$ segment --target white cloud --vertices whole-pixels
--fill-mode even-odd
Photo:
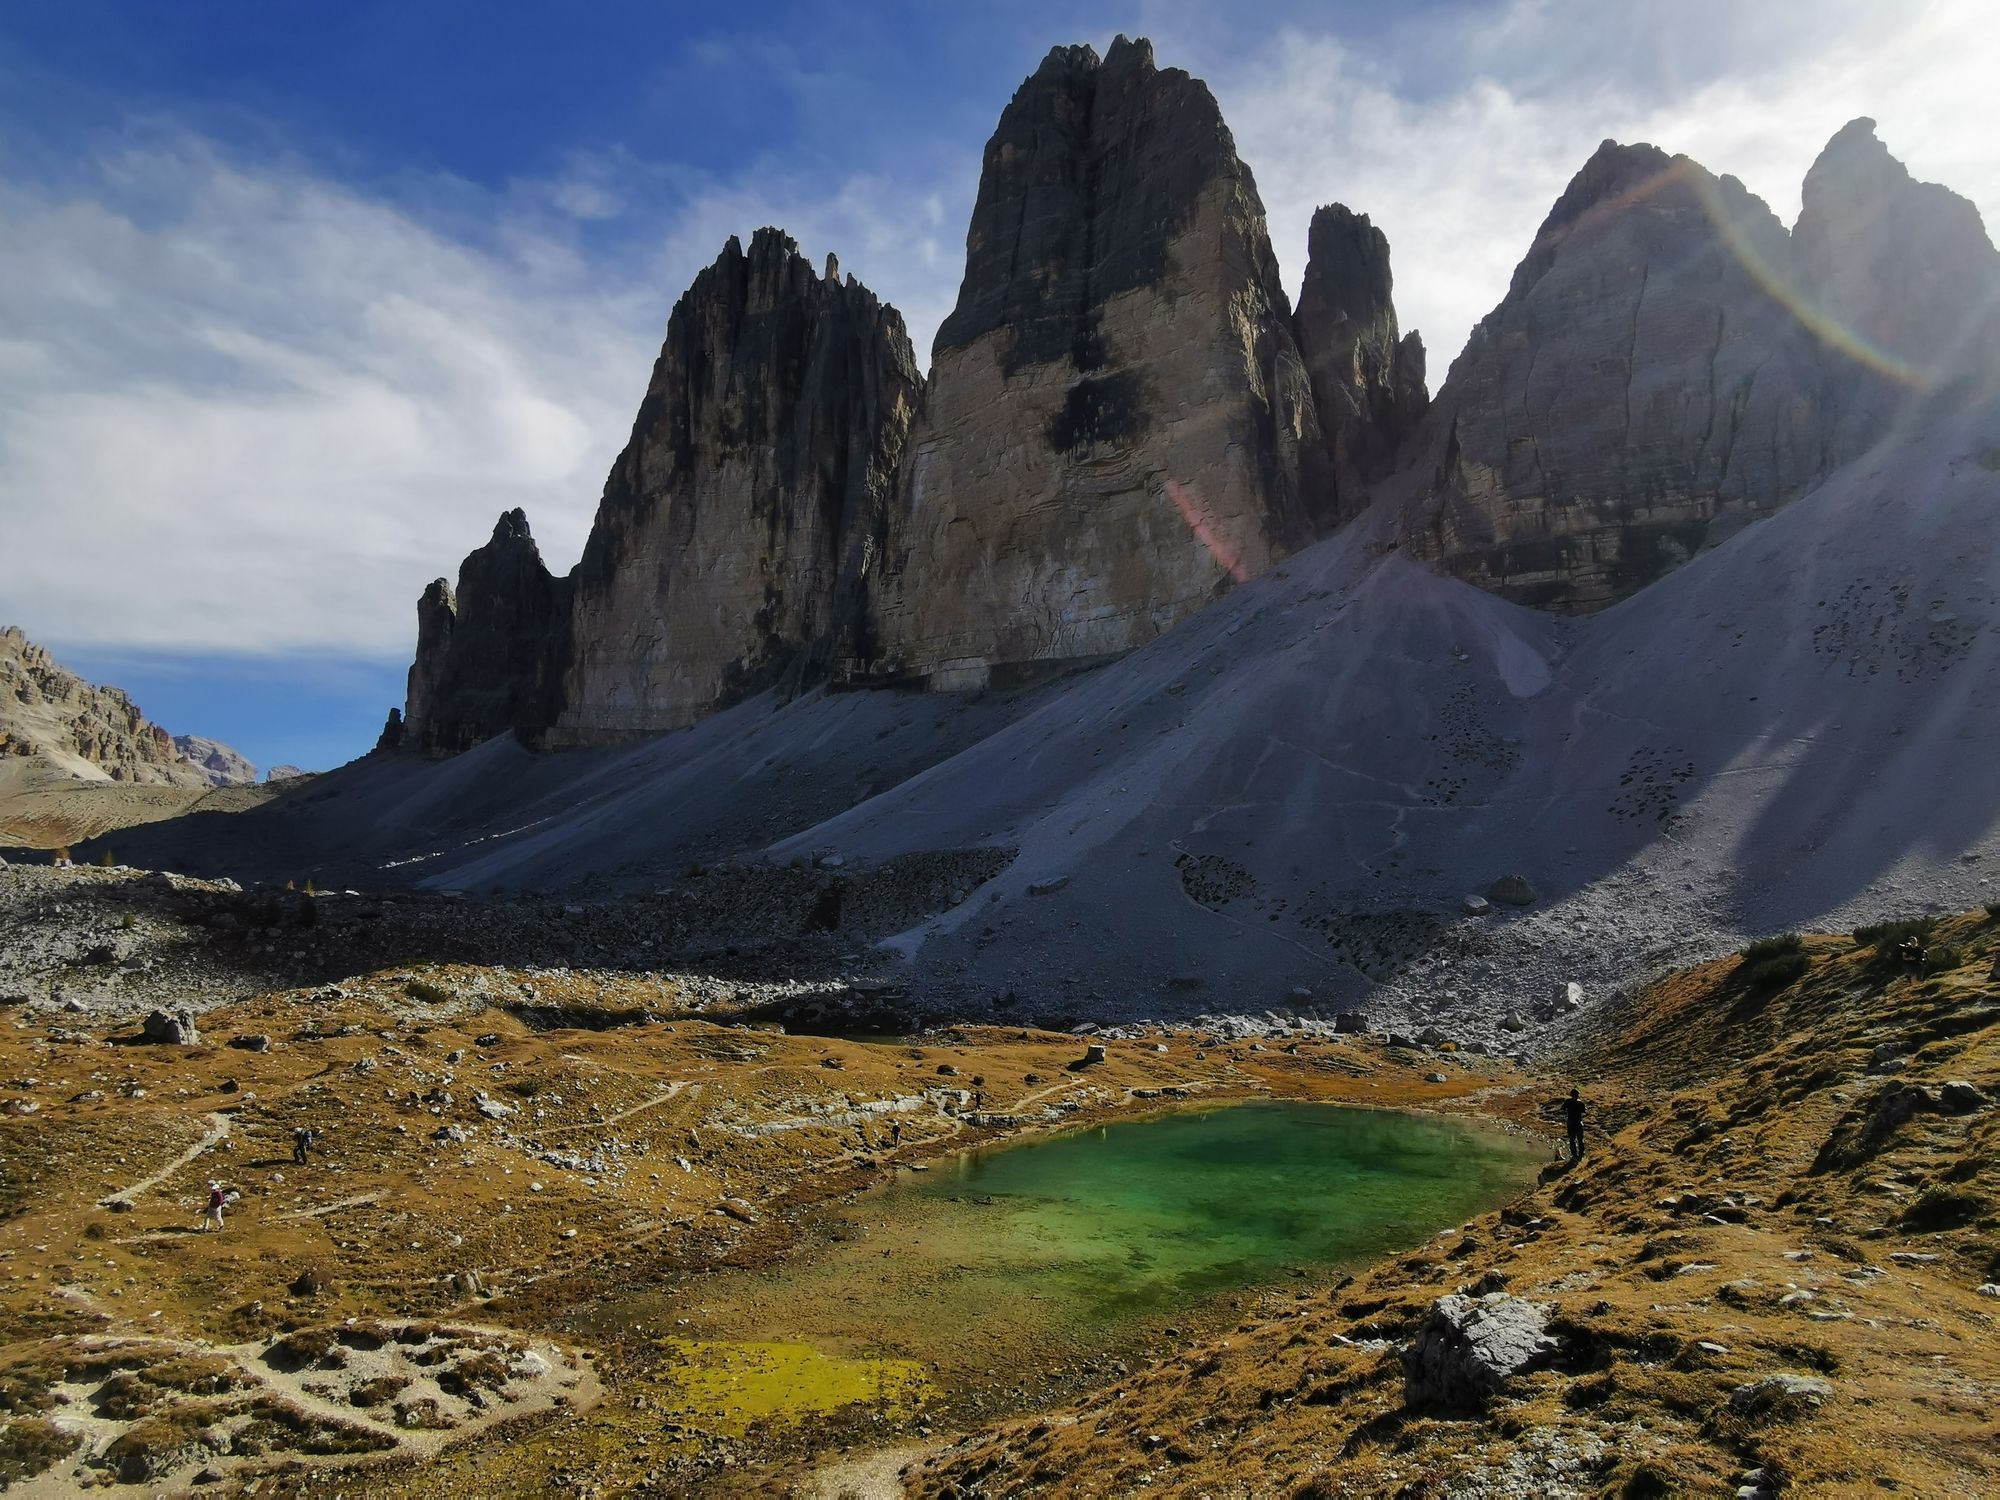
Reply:
[[[11,337],[0,357],[0,587],[7,615],[45,637],[79,644],[258,653],[331,649],[393,657],[409,650],[416,591],[483,537],[502,508],[525,505],[560,567],[579,550],[595,494],[655,350],[667,299],[624,280],[602,287],[566,256],[481,251],[294,167],[235,165],[198,140],[176,136],[127,147],[70,189],[0,188],[0,321]]]

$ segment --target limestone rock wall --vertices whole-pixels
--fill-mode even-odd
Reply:
[[[1856,456],[1880,436],[1913,395],[1975,363],[1992,373],[2000,343],[2000,262],[1974,204],[1940,185],[1918,182],[1877,137],[1873,119],[1856,118],[1835,135],[1804,178],[1801,213],[1793,231],[1794,262],[1807,316],[1823,347],[1826,456],[1835,464]]]
[[[551,743],[596,743],[682,726],[729,702],[782,680],[823,676],[858,650],[856,635],[865,630],[865,590],[881,553],[888,498],[922,383],[900,315],[830,261],[823,275],[805,261],[788,235],[765,228],[745,251],[734,238],[678,303],[630,440],[611,472],[575,582],[571,634]]]
[[[1014,96],[986,148],[958,305],[939,330],[924,414],[910,441],[890,529],[890,567],[877,592],[869,647],[847,664],[851,675],[961,688],[1114,654],[1145,642],[1308,537],[1306,496],[1323,461],[1318,423],[1255,186],[1205,85],[1178,70],[1157,68],[1149,44],[1119,38],[1101,61],[1090,47],[1057,47]]]
[[[191,735],[172,735],[172,741],[182,761],[199,770],[211,784],[218,787],[256,784],[258,777],[257,767],[231,747],[208,737]]]
[[[1313,520],[1320,531],[1352,517],[1366,504],[1369,485],[1390,473],[1428,405],[1423,344],[1417,333],[1401,334],[1393,303],[1389,245],[1385,235],[1365,216],[1337,203],[1317,209],[1310,227],[1307,264],[1293,328],[1310,380],[1329,465],[1330,487],[1319,491]]]

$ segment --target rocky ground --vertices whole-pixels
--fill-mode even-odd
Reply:
[[[781,987],[683,976],[407,962],[308,987],[262,987],[254,967],[216,972],[207,916],[256,898],[201,883],[95,870],[10,872],[16,933],[41,920],[73,948],[88,938],[124,943],[161,961],[125,980],[11,1007],[0,1035],[0,1321],[1,1475],[48,1492],[94,1483],[311,1485],[328,1464],[367,1463],[383,1488],[480,1494],[705,1482],[712,1473],[786,1474],[812,1447],[782,1433],[719,1449],[696,1433],[665,1435],[645,1404],[662,1353],[637,1330],[592,1324],[589,1308],[612,1287],[671,1286],[705,1268],[780,1258],[819,1203],[863,1190],[895,1168],[967,1145],[1153,1108],[1167,1097],[1225,1098],[1267,1093],[1465,1106],[1506,1075],[1502,1063],[1418,1053],[1296,1022],[1246,1034],[1150,1032],[1106,1040],[1104,1062],[1083,1067],[1084,1040],[1043,1030],[952,1029],[872,1042],[793,1033],[760,1018]],[[800,985],[784,992],[791,1012],[837,1030],[864,1023],[879,998],[867,988]],[[542,1438],[475,1441],[448,1464],[441,1449],[498,1425],[566,1410]],[[219,1234],[198,1228],[209,1181],[240,1192]],[[1008,1415],[1022,1400],[997,1392],[957,1408],[965,1419]],[[1079,1368],[1035,1387],[1050,1400],[1095,1378]],[[290,1159],[298,1127],[322,1133],[306,1166]],[[420,1484],[401,1466],[426,1460]]]
[[[642,1293],[667,1309],[714,1267],[782,1266],[822,1206],[965,1147],[1194,1100],[1278,1095],[1475,1112],[1537,1131],[1551,1073],[1479,1055],[1443,1031],[1390,1038],[1292,1016],[1075,1034],[1020,1026],[920,1026],[914,1003],[819,947],[823,934],[758,952],[749,978],[694,964],[503,964],[473,953],[512,922],[519,953],[612,950],[646,925],[639,914],[452,900],[246,892],[135,871],[4,870],[7,985],[33,990],[0,1018],[0,1478],[33,1495],[104,1483],[316,1493],[335,1466],[348,1493],[1009,1493],[1366,1494],[1975,1493],[1994,1488],[2000,1110],[2000,923],[1978,912],[1940,925],[1923,975],[1848,937],[1808,938],[1792,976],[1757,987],[1729,956],[1567,1017],[1569,1056],[1593,1107],[1594,1150],[1526,1196],[1352,1282],[1255,1293],[1120,1362],[1053,1363],[1029,1350],[993,1380],[899,1418],[861,1409],[716,1435],[661,1415],[674,1356],[617,1310]],[[911,869],[867,899],[921,904],[967,871]],[[197,1227],[210,1180],[240,1192],[220,1234]],[[666,902],[654,935],[707,929]],[[800,869],[783,911],[836,872]],[[306,1166],[290,1159],[299,1126],[322,1132]]]

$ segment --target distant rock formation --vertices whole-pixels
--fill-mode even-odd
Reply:
[[[210,738],[192,735],[173,735],[172,741],[181,759],[201,771],[213,786],[218,787],[256,784],[258,777],[257,767],[232,747]]]
[[[1913,182],[1861,120],[1840,131],[1811,172],[1796,238],[1742,184],[1650,146],[1604,142],[1551,210],[1501,304],[1476,328],[1426,420],[1421,450],[1429,481],[1404,521],[1412,549],[1479,585],[1535,607],[1586,612],[1625,597],[1754,518],[1788,502],[1883,436],[1895,413],[1959,345],[1968,319],[1994,304],[2000,265],[1972,206],[1943,189]]]
[[[901,316],[829,259],[823,275],[805,261],[791,237],[768,227],[754,235],[747,254],[734,237],[679,301],[627,447],[611,471],[575,581],[572,622],[553,740],[565,744],[594,743],[677,727],[770,685],[821,679],[844,657],[866,653],[864,592],[884,546],[885,508],[922,385]]]
[[[464,559],[455,592],[442,578],[431,583],[419,604],[418,650],[409,675],[405,740],[414,748],[437,754],[452,754],[512,729],[536,737],[552,721],[569,603],[569,581],[554,579],[543,563],[522,510],[502,514],[489,541]]]
[[[1335,203],[1317,210],[1311,223],[1307,264],[1293,328],[1307,370],[1330,467],[1331,484],[1316,496],[1315,529],[1324,530],[1350,518],[1366,504],[1369,486],[1394,469],[1402,446],[1414,434],[1428,404],[1424,347],[1416,332],[1401,336],[1393,303],[1388,240],[1365,216]]]
[[[1911,392],[1978,358],[1991,370],[2000,341],[2000,262],[1975,205],[1940,185],[1918,182],[1875,135],[1875,122],[1863,116],[1837,131],[1803,179],[1802,208],[1792,235],[1797,280],[1803,285],[1810,327],[1822,342],[1827,378],[1824,430],[1831,464],[1845,462],[1870,446],[1894,419]]]
[[[313,774],[296,765],[288,764],[279,764],[268,769],[264,778],[266,783],[278,783],[306,778]]]
[[[958,303],[937,334],[930,388],[899,487],[873,654],[853,664],[859,675],[957,688],[1119,653],[1148,640],[1309,537],[1303,489],[1322,460],[1319,427],[1255,185],[1206,86],[1180,70],[1156,68],[1150,43],[1118,38],[1101,61],[1089,46],[1056,47],[1013,97],[986,148]]]
[[[0,628],[0,756],[38,758],[83,779],[195,788],[212,784],[206,771],[184,761],[172,737],[146,717],[120,688],[94,686],[61,666],[46,650],[28,640],[18,627]]]

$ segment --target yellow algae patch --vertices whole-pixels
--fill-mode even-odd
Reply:
[[[795,1421],[860,1403],[895,1418],[907,1417],[932,1394],[932,1386],[919,1362],[901,1359],[852,1359],[828,1355],[803,1342],[668,1340],[659,1342],[676,1360],[659,1377],[664,1415],[669,1422],[708,1435],[740,1436],[758,1423]]]

